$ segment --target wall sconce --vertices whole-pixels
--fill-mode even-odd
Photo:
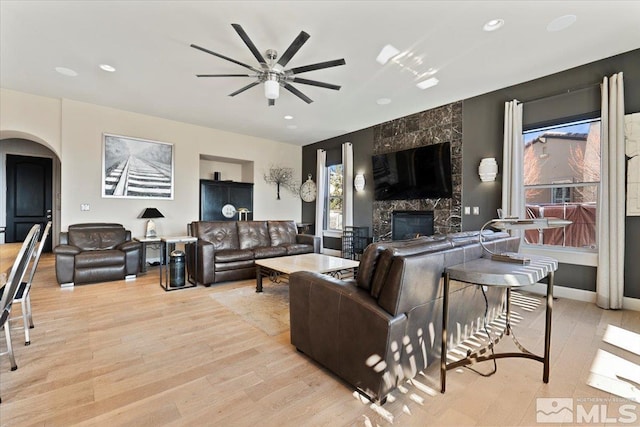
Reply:
[[[154,208],[146,208],[143,212],[139,218],[144,218],[148,219],[146,227],[145,237],[149,238],[153,238],[157,237],[156,231],[155,224],[153,220],[155,218],[163,218],[164,216],[158,209]]]
[[[357,174],[354,178],[354,187],[357,192],[363,191],[365,186],[365,179],[363,174]]]
[[[496,176],[498,172],[498,166],[495,158],[483,158],[480,163],[478,170],[479,175],[482,182],[486,182],[495,181]]]

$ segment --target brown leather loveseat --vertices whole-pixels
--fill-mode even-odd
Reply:
[[[60,233],[60,245],[54,249],[56,261],[56,275],[59,284],[64,287],[76,284],[118,280],[133,277],[138,274],[141,252],[141,243],[131,240],[131,233],[120,224],[106,223],[87,223],[70,225],[67,232]]]
[[[442,277],[445,267],[482,257],[483,251],[478,241],[478,232],[465,232],[437,237],[422,237],[406,241],[374,243],[365,248],[355,280],[341,280],[313,272],[295,272],[289,278],[291,344],[339,376],[373,401],[384,402],[388,394],[407,380],[413,378],[431,364],[440,360],[442,320]],[[458,344],[481,326],[485,308],[485,301],[479,286],[451,282],[449,312],[450,342]],[[520,240],[505,233],[487,232],[483,238],[489,241],[486,245],[490,250],[517,252]],[[497,316],[502,305],[504,290],[494,287],[487,290],[490,312]]]
[[[320,253],[320,239],[316,236],[298,233],[295,221],[268,221],[202,221],[192,222],[189,226],[191,235],[197,237],[198,241],[196,245],[198,265],[197,271],[197,282],[208,286],[217,282],[254,278],[256,274],[255,260],[260,259],[307,253]],[[194,262],[194,245],[188,245],[188,262]],[[194,271],[190,265],[189,271]]]

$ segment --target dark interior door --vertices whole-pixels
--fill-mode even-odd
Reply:
[[[52,213],[52,159],[47,158],[13,155],[7,155],[6,169],[7,179],[7,202],[5,242],[22,242],[34,224],[41,224],[43,230],[47,221],[51,221]],[[43,251],[51,251],[51,239],[49,235]]]

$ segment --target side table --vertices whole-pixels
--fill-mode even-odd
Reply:
[[[509,357],[529,358],[543,363],[543,383],[549,383],[549,373],[553,291],[554,273],[558,267],[558,261],[552,258],[539,256],[531,256],[531,263],[524,265],[493,260],[489,258],[481,258],[446,268],[444,274],[442,340],[440,372],[441,376],[441,393],[445,392],[447,370],[471,364],[476,362]],[[447,341],[449,285],[451,280],[456,280],[481,286],[498,286],[507,288],[506,311],[506,334],[511,335],[520,352],[495,353],[491,354],[469,353],[465,358],[451,363],[447,363]],[[536,355],[524,348],[516,339],[511,329],[510,320],[510,293],[511,289],[535,284],[546,277],[548,278],[546,300],[545,342],[543,356]],[[489,346],[494,345],[489,336],[490,341]]]
[[[140,273],[147,273],[147,265],[146,258],[147,245],[157,244],[159,247],[161,242],[161,237],[135,237],[134,240],[140,242],[141,244],[140,269]],[[160,254],[162,258],[162,250]]]
[[[190,280],[187,266],[185,265],[186,282],[184,286],[176,287],[171,287],[169,278],[170,274],[170,267],[169,262],[170,252],[174,249],[176,244],[181,243],[185,244],[190,243],[197,243],[197,237],[189,236],[176,236],[172,237],[165,237],[159,238],[164,246],[164,249],[160,267],[160,284],[165,291],[169,291],[188,288],[197,286],[197,267],[198,263],[197,254],[197,250],[195,251],[194,266],[194,270],[193,274],[194,280]],[[164,272],[164,278],[163,275],[163,270]]]

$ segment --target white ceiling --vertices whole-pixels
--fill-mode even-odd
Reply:
[[[253,1],[0,1],[0,85],[5,88],[51,97],[71,99],[299,145],[305,145],[427,109],[533,79],[640,47],[640,1]],[[341,58],[347,60],[344,66],[309,72],[299,76],[343,86],[340,92],[297,83],[296,87],[315,101],[309,105],[283,89],[275,107],[268,107],[261,85],[231,98],[227,95],[253,81],[248,78],[195,78],[198,73],[247,73],[247,69],[189,47],[193,43],[251,65],[258,63],[230,24],[240,24],[261,52],[271,48],[282,54],[302,29],[312,36],[288,64],[288,68]],[[387,43],[424,61],[422,66],[412,62],[402,67],[392,61],[383,66],[374,59]],[[420,72],[436,67],[439,85],[420,91],[410,68]],[[561,32],[548,32],[546,27],[552,20],[567,14],[577,15],[577,22]],[[494,18],[505,19],[504,28],[494,32],[482,32],[483,24]],[[62,66],[78,71],[78,77],[63,76],[53,69]],[[117,68],[115,73],[106,73],[97,67],[105,62]],[[390,98],[389,105],[377,105],[378,98]]]

